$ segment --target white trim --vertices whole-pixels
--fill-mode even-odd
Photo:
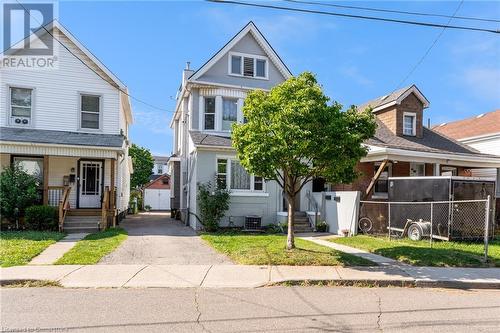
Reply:
[[[78,91],[78,101],[77,103],[78,111],[77,115],[78,119],[78,131],[82,132],[95,133],[99,133],[103,131],[103,106],[104,100],[103,102],[104,97],[101,93],[97,93],[82,91]],[[96,129],[90,128],[86,128],[82,127],[81,120],[82,112],[87,112],[82,110],[82,97],[84,96],[99,97],[99,127]],[[91,111],[86,113],[92,113]]]
[[[271,60],[286,79],[290,78],[292,75],[266,40],[256,27],[253,22],[250,22],[236,35],[218,52],[206,63],[199,69],[189,78],[189,81],[195,81],[204,74],[217,62],[237,44],[246,34],[250,32],[257,42],[263,49]]]
[[[403,135],[408,136],[415,136],[417,135],[416,130],[417,114],[414,112],[404,112],[403,115]],[[405,117],[407,116],[411,117],[413,118],[412,125],[412,133],[410,134],[405,133]]]
[[[376,107],[372,110],[372,112],[376,112],[385,109],[390,106],[397,105],[401,104],[402,101],[412,93],[414,93],[417,97],[423,104],[424,109],[429,107],[430,103],[427,99],[420,91],[415,85],[413,85],[402,94],[394,101],[388,103],[382,104]]]
[[[11,127],[22,128],[33,128],[35,124],[36,99],[37,90],[35,86],[25,85],[11,84],[7,84],[6,98],[7,110],[6,114],[7,118],[6,120],[6,124]],[[26,125],[22,124],[19,125],[11,120],[16,116],[12,116],[11,91],[14,88],[31,90],[31,107],[29,120],[29,124]],[[23,117],[19,116],[19,118],[26,118],[28,117]]]
[[[264,56],[253,54],[243,53],[230,51],[228,54],[228,75],[233,76],[254,79],[269,80],[269,58]],[[244,58],[253,58],[253,76],[244,76]],[[235,56],[240,57],[241,61],[240,66],[240,74],[232,73],[232,57]],[[257,60],[265,60],[265,77],[256,76],[257,66]]]
[[[500,132],[496,132],[498,133],[490,133],[476,136],[457,139],[455,140],[465,143],[471,143],[478,142],[486,140],[495,139],[499,138],[500,140]],[[437,133],[441,134],[440,132]]]
[[[427,163],[439,163],[445,165],[461,166],[474,167],[482,167],[486,168],[491,167],[496,168],[500,168],[500,157],[492,157],[469,155],[465,155],[449,153],[450,154],[431,152],[425,152],[392,148],[376,147],[378,146],[366,145],[369,149],[367,156],[361,159],[361,162],[370,162],[379,161],[384,159],[404,161],[418,161],[420,160]]]
[[[234,88],[240,90],[246,90],[250,91],[255,90],[261,90],[267,92],[271,91],[268,89],[251,87],[228,84],[219,83],[204,81],[194,81],[192,82],[188,82],[187,84],[192,86],[196,88],[196,87],[200,88],[207,88],[204,86],[209,86],[214,88],[215,89],[222,87],[230,88]]]
[[[97,146],[75,145],[58,144],[42,143],[28,142],[6,141],[0,141],[2,145],[0,145],[0,152],[3,152],[3,145],[25,146],[42,147],[53,147],[57,148],[61,147],[66,148],[91,149],[102,150],[119,151],[123,151],[123,147],[105,147]]]
[[[248,191],[242,192],[244,191],[239,191],[231,190],[231,192],[229,193],[231,197],[269,197],[269,193],[265,192],[257,191]]]
[[[238,194],[243,194],[239,196],[253,196],[256,194],[268,193],[266,191],[266,183],[264,178],[262,176],[262,190],[254,190],[255,182],[255,175],[247,172],[250,177],[250,189],[235,189],[231,188],[231,162],[234,161],[240,163],[237,157],[233,156],[221,155],[216,155],[215,164],[215,168],[216,178],[218,175],[218,160],[226,160],[226,170],[225,174],[226,178],[226,186],[227,190],[229,190],[232,195],[238,196]]]

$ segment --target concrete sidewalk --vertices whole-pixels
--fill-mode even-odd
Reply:
[[[342,284],[369,283],[380,285],[437,287],[480,288],[500,289],[500,268],[449,268],[397,266],[355,267],[320,266],[257,266],[235,265],[64,265],[49,265],[45,266],[19,266],[0,269],[0,280],[2,284],[26,280],[49,280],[58,281],[63,287],[76,288],[118,288],[122,287],[141,288],[157,287],[176,288],[254,288],[282,282],[329,281]]]
[[[73,234],[70,234],[65,237],[59,241],[51,245],[47,248],[41,253],[30,261],[27,265],[46,265],[53,264],[67,252],[76,245],[78,241],[83,239],[89,233],[77,233]]]

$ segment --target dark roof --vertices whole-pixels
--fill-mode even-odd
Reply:
[[[423,129],[423,137],[421,138],[409,136],[396,136],[387,126],[377,119],[378,126],[374,137],[371,138],[364,143],[375,146],[416,151],[428,152],[445,153],[460,154],[482,156],[491,156],[489,155],[480,153],[474,149],[444,136],[439,133],[425,127]]]
[[[155,181],[157,179],[163,175],[158,175],[152,174],[154,175],[150,175],[149,180],[151,182]]]
[[[198,131],[190,131],[190,134],[191,138],[196,146],[202,145],[206,146],[223,147],[232,147],[231,141],[230,137],[228,137],[213,135],[205,134]]]
[[[153,155],[153,159],[155,163],[167,163],[170,157],[166,156],[163,156]]]
[[[419,90],[415,85],[411,85],[395,91],[387,95],[381,96],[364,103],[358,106],[358,110],[363,111],[367,108],[370,107],[373,109],[390,103],[396,101],[409,90],[413,88],[414,88],[423,96]]]
[[[26,142],[31,143],[42,143],[67,145],[90,146],[94,146],[116,148],[121,148],[123,144],[124,138],[122,135],[105,134],[83,133],[63,131],[31,129],[4,127],[0,127],[0,141]]]

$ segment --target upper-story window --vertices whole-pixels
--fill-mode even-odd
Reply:
[[[257,78],[268,79],[268,58],[261,56],[236,53],[231,52],[229,56],[229,73],[232,75],[248,77]]]
[[[80,106],[81,117],[80,126],[83,129],[100,129],[100,101],[101,97],[94,95],[83,95],[83,94],[79,96],[81,97]]]
[[[32,98],[33,90],[25,88],[11,87],[10,90],[10,101],[11,119],[11,123],[20,125],[24,125],[29,124],[32,114]]]
[[[226,131],[231,130],[231,125],[237,121],[237,103],[238,103],[237,99],[223,98],[223,107],[222,126],[222,130]]]
[[[207,130],[214,130],[215,128],[215,97],[206,97],[205,99],[204,112],[204,129]]]
[[[403,134],[406,135],[411,136],[415,136],[416,134],[416,114],[414,113],[409,113],[405,112],[403,116]]]

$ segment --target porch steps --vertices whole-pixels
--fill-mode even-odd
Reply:
[[[68,214],[64,221],[63,230],[68,233],[93,233],[98,231],[98,226],[101,220],[101,216],[89,215],[70,215]]]
[[[85,209],[87,208],[83,209],[82,208],[78,209],[72,209],[68,210],[67,215],[68,216],[93,216],[93,217],[102,215],[101,214],[101,209],[91,209],[93,208]]]
[[[295,233],[304,233],[311,232],[314,230],[313,229],[310,224],[309,219],[306,212],[295,212],[295,214],[294,229]]]

